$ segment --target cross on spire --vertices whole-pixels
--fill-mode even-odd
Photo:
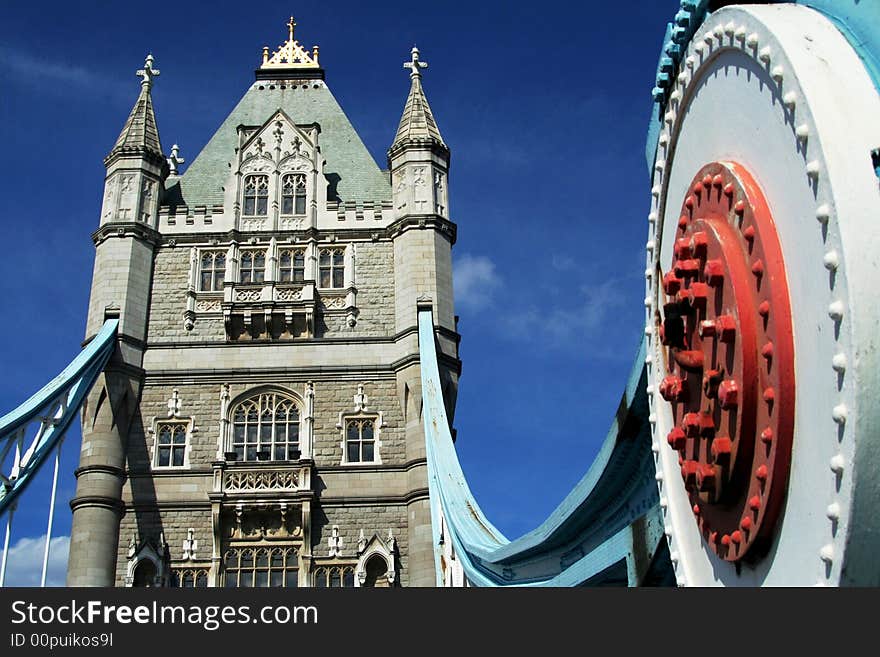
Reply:
[[[144,68],[137,71],[136,75],[142,78],[141,84],[149,90],[152,85],[153,78],[160,76],[160,71],[153,68],[154,59],[151,53],[146,56],[145,61]]]
[[[403,63],[404,68],[411,69],[411,78],[420,78],[421,74],[420,69],[428,67],[428,64],[419,59],[419,52],[418,48],[414,46],[411,52],[411,61]]]
[[[296,23],[293,16],[291,16],[287,24],[289,31],[289,40],[292,41],[294,40],[294,30],[297,24]]]

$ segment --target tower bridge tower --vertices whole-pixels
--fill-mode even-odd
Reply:
[[[150,94],[157,71],[150,55],[141,71],[141,94],[105,163],[107,167],[87,328],[89,340],[109,315],[120,317],[119,348],[83,410],[83,443],[73,515],[68,581],[69,585],[166,586],[417,586],[435,584],[421,396],[417,308],[432,308],[446,403],[452,413],[460,368],[452,294],[451,251],[457,228],[448,217],[448,152],[421,86],[423,63],[415,47],[407,64],[412,84],[384,171],[377,166],[328,88],[317,45],[309,51],[296,41],[291,17],[287,39],[274,53],[265,47],[253,84],[186,170],[176,144],[167,158],[162,149]]]

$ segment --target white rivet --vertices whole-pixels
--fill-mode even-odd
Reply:
[[[732,22],[728,22],[724,27],[724,33],[728,35],[734,35],[736,28],[735,24]]]
[[[655,476],[655,481],[660,482],[662,482],[664,478],[662,473],[661,472],[657,472]]]
[[[831,303],[828,308],[828,313],[831,318],[836,321],[841,321],[844,315],[844,306],[842,301],[837,300]]]
[[[672,539],[672,529],[670,525],[666,524],[664,526],[664,532],[668,539]],[[661,501],[666,499],[661,497]]]
[[[655,170],[659,172],[663,172],[662,171],[665,167],[665,160],[660,159],[656,162],[655,166]]]
[[[701,41],[694,44],[694,50],[701,55],[705,52],[704,51],[708,45],[705,41]]]
[[[648,395],[652,395],[654,392],[654,387],[653,385],[650,385],[646,386],[646,391]]]
[[[651,354],[646,354],[645,359],[645,363],[649,364],[651,363],[653,359]]]
[[[770,62],[771,56],[771,50],[769,46],[764,46],[766,47],[762,48],[758,54],[759,59],[766,64]]]
[[[845,425],[847,418],[847,408],[844,404],[840,404],[835,406],[832,410],[832,417],[835,422],[840,425]]]
[[[681,94],[680,91],[676,90],[670,94],[670,100],[674,102],[678,102],[681,98]]]
[[[817,160],[813,160],[808,162],[806,168],[807,174],[814,179],[818,177],[820,170],[820,165]]]
[[[653,414],[653,413],[649,415],[649,423],[653,425],[654,424],[656,424],[657,419],[656,414]]]
[[[797,138],[803,141],[808,139],[810,131],[808,125],[806,123],[799,125],[796,129],[796,134]]]
[[[646,244],[646,249],[648,252],[652,252],[654,250],[655,246],[655,241],[653,240],[649,240]]]
[[[797,96],[794,91],[790,91],[783,96],[783,101],[784,105],[790,109],[794,109],[797,103]]]
[[[724,34],[725,30],[724,26],[718,25],[714,28],[713,32],[714,36],[720,41]]]
[[[840,514],[840,508],[839,503],[835,502],[828,505],[826,511],[826,515],[830,520],[835,521],[839,520]]]
[[[687,585],[687,581],[685,577],[683,576],[678,576],[676,580],[676,583],[678,587],[686,587]]]
[[[847,360],[846,355],[842,353],[838,353],[833,356],[832,361],[832,368],[836,371],[840,373],[844,372],[846,368],[847,364]]]
[[[651,297],[646,297],[644,302],[646,307],[650,308],[652,305],[652,301]]]
[[[830,271],[835,271],[839,266],[839,257],[836,250],[831,250],[824,255],[823,262],[825,267]]]
[[[674,112],[670,111],[669,111],[665,114],[664,118],[667,123],[671,124],[675,121],[675,116]]]
[[[661,133],[658,140],[660,144],[664,146],[668,143],[669,137],[668,133],[664,132],[662,133]]]
[[[651,192],[652,196],[656,197],[660,197],[659,196],[661,192],[661,188],[659,185],[655,185],[652,189]]]
[[[782,81],[784,77],[784,69],[780,64],[772,68],[771,76],[778,84]]]
[[[677,77],[677,80],[682,89],[683,90],[687,83],[688,75],[686,71],[682,70]]]
[[[816,211],[816,218],[820,223],[827,224],[829,220],[831,212],[830,208],[827,204],[823,204],[818,207]]]
[[[651,279],[653,275],[653,270],[649,268],[645,270],[645,278],[647,279]]]
[[[736,39],[742,41],[745,39],[746,35],[746,29],[743,25],[736,29],[735,35]]]
[[[670,560],[674,565],[678,564],[679,560],[679,555],[677,551],[672,551],[670,554]]]
[[[656,212],[652,212],[648,214],[648,219],[650,223],[655,223],[657,219],[658,216]]]
[[[746,43],[749,47],[754,48],[758,45],[759,38],[757,33],[750,33],[746,39]]]
[[[659,506],[664,509],[668,507],[668,505],[667,498],[664,496],[660,496],[659,501]],[[667,533],[672,533],[670,532],[669,532],[667,527]]]
[[[686,67],[691,69],[694,67],[695,61],[693,56],[689,55],[685,60]]]
[[[652,452],[658,455],[659,451],[659,443],[655,442],[652,442]]]
[[[825,562],[829,564],[832,563],[834,554],[833,547],[831,544],[827,544],[820,549],[820,558]]]
[[[843,473],[845,465],[845,460],[842,454],[837,454],[831,458],[829,464],[831,469],[835,474],[839,475]]]
[[[647,336],[651,336],[653,331],[651,326],[646,326],[645,329],[645,335]]]

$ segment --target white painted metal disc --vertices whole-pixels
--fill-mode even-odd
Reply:
[[[880,145],[880,98],[855,51],[830,21],[809,7],[785,5],[727,7],[712,14],[691,40],[673,91],[658,143],[649,226],[646,315],[649,338],[648,379],[654,449],[666,531],[679,585],[826,585],[879,583],[880,520],[875,518],[880,488],[880,320],[880,255],[880,189],[869,152]],[[770,548],[760,558],[733,563],[716,556],[700,533],[681,475],[678,454],[665,442],[673,423],[671,405],[656,392],[666,373],[666,350],[659,342],[657,316],[663,312],[662,274],[669,270],[680,208],[694,176],[706,163],[735,162],[748,170],[763,192],[775,222],[784,258],[793,320],[796,393],[794,435],[787,493]]]

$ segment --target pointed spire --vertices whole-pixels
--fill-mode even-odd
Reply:
[[[112,156],[123,153],[143,153],[160,157],[164,160],[151,98],[151,90],[154,78],[160,75],[160,71],[153,68],[153,57],[150,53],[146,58],[144,68],[137,71],[136,75],[142,78],[140,94],[113,148],[105,161],[109,160]]]
[[[413,47],[411,54],[411,60],[403,65],[405,69],[410,69],[411,87],[391,150],[396,150],[407,142],[412,141],[430,141],[447,149],[440,133],[421,85],[421,69],[429,67],[427,63],[420,60],[418,47]]]

